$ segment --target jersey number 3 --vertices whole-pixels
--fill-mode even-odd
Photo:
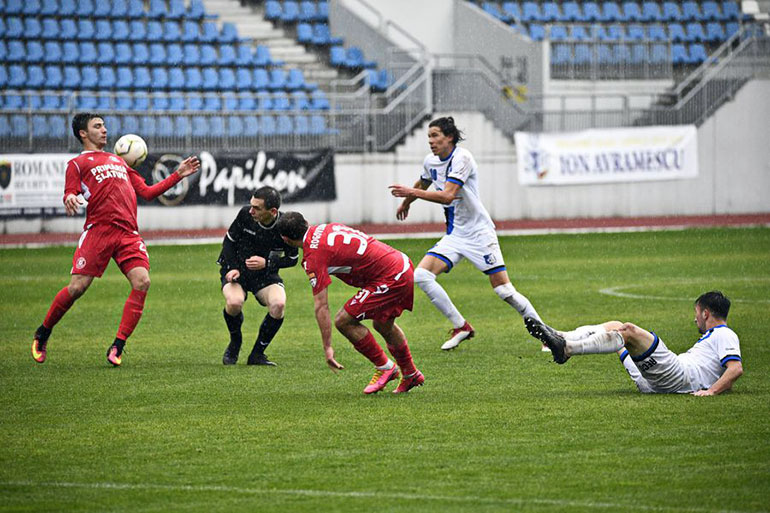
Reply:
[[[364,233],[346,226],[334,226],[332,231],[327,235],[327,243],[330,247],[334,246],[337,238],[342,236],[342,244],[349,245],[354,239],[359,241],[359,246],[357,250],[357,255],[363,255],[367,248],[368,244],[366,235]]]

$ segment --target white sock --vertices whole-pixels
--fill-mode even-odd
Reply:
[[[394,366],[394,362],[393,361],[389,359],[387,363],[383,366],[377,366],[376,369],[379,370],[389,370]]]
[[[540,317],[529,300],[522,294],[517,291],[511,283],[504,284],[494,288],[495,293],[502,299],[516,309],[522,317],[530,317],[535,319],[541,321]]]
[[[601,333],[597,333],[585,338],[575,341],[567,341],[566,347],[568,355],[614,353],[624,346],[624,340],[621,334],[616,331],[605,332]]]
[[[594,334],[607,332],[603,325],[586,325],[578,327],[574,330],[560,333],[567,341],[576,341],[590,336]]]
[[[459,328],[465,325],[465,319],[460,313],[454,305],[445,290],[436,282],[436,275],[425,269],[418,267],[414,273],[415,282],[429,298],[434,306],[452,323],[454,328]]]

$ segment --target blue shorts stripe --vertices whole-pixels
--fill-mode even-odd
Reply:
[[[657,348],[659,343],[659,339],[657,335],[653,332],[650,333],[655,337],[653,343],[650,348],[641,355],[637,356],[632,356],[632,360],[636,362],[644,360],[654,353]]]
[[[430,251],[425,254],[436,258],[437,258],[447,264],[448,268],[447,272],[451,271],[453,267],[453,263],[448,258],[443,255],[439,254],[435,252]]]
[[[501,265],[503,266],[498,266],[484,271],[483,270],[484,274],[489,275],[504,271],[506,270],[506,265]]]

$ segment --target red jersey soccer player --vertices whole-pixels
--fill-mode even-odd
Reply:
[[[424,375],[415,368],[405,334],[394,321],[405,310],[411,310],[413,306],[413,268],[407,256],[370,236],[342,224],[334,223],[310,226],[299,212],[286,212],[277,222],[276,227],[288,245],[303,248],[303,267],[309,278],[314,294],[315,314],[320,330],[327,363],[333,371],[344,368],[335,360],[331,340],[331,321],[328,303],[328,288],[332,273],[347,284],[361,289],[336,313],[335,326],[352,343],[355,348],[375,365],[376,371],[363,393],[370,394],[384,389],[388,382],[397,378],[400,370],[402,378],[394,393],[403,393],[424,383]],[[388,358],[371,333],[360,321],[371,318],[375,329],[385,339],[389,351],[395,357],[398,367]]]
[[[142,314],[145,298],[150,285],[148,256],[144,242],[137,230],[137,194],[147,200],[154,199],[176,184],[183,178],[195,173],[200,166],[197,157],[190,157],[182,162],[176,171],[163,181],[152,186],[147,186],[140,174],[128,166],[122,158],[102,150],[106,146],[107,132],[102,116],[89,113],[79,113],[73,117],[72,128],[75,136],[82,144],[84,151],[77,157],[69,161],[66,171],[64,203],[68,215],[76,215],[82,203],[78,197],[80,193],[88,202],[85,226],[74,254],[70,284],[57,293],[42,324],[36,331],[32,347],[32,356],[39,363],[45,362],[47,342],[53,328],[77,299],[85,293],[95,277],[100,278],[112,257],[130,283],[132,289],[124,307],[121,321],[114,342],[107,350],[107,361],[115,367],[121,364],[124,345],[138,323]]]

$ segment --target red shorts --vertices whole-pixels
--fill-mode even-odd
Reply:
[[[124,274],[136,267],[150,268],[148,254],[143,240],[138,233],[132,232],[110,225],[94,225],[85,230],[79,239],[78,246],[74,253],[71,274],[101,277],[111,258],[115,259],[116,263]]]
[[[404,310],[412,311],[414,296],[414,279],[411,261],[404,255],[404,269],[396,275],[384,279],[380,282],[363,288],[343,306],[345,311],[354,318],[361,320],[369,319],[380,322],[384,322],[399,317]]]

